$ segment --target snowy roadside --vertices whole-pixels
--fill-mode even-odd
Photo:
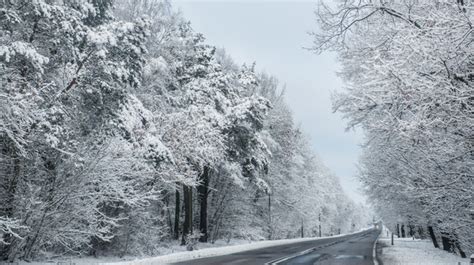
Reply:
[[[394,238],[394,246],[391,245],[391,239],[385,236],[380,238],[378,241],[378,256],[384,265],[460,265],[469,265],[469,258],[464,259],[451,253],[435,248],[430,240],[424,240],[408,238]]]
[[[125,258],[121,260],[118,258],[109,258],[105,257],[96,259],[94,258],[78,258],[57,260],[46,262],[20,262],[19,265],[53,265],[57,264],[66,265],[146,265],[160,265],[189,260],[193,259],[225,255],[256,249],[281,245],[308,241],[327,238],[335,238],[344,236],[349,234],[343,234],[339,235],[326,237],[315,237],[277,240],[255,241],[234,240],[229,244],[223,246],[225,242],[219,242],[216,244],[201,244],[197,246],[201,249],[186,252],[185,247],[179,247],[167,248],[179,252],[154,257],[144,258]],[[366,230],[362,230],[355,233],[359,233]]]
[[[318,239],[319,238],[299,238],[297,239],[273,240],[253,242],[245,244],[235,245],[231,246],[215,247],[190,251],[181,252],[155,257],[135,260],[129,261],[109,263],[105,263],[99,264],[116,265],[157,265],[166,264],[200,258],[211,257],[215,256],[226,255],[244,251],[287,244],[301,242]]]
[[[335,238],[344,236],[349,234],[336,235],[336,236],[316,238],[313,237],[309,238],[285,239],[281,240],[275,240],[261,241],[238,245],[203,249],[195,251],[190,251],[177,253],[161,256],[131,261],[99,264],[116,265],[158,265],[194,259],[224,255],[250,250],[281,245],[301,242],[327,238]],[[366,229],[355,233],[358,233],[369,229]]]

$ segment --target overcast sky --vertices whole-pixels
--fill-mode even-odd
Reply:
[[[293,111],[296,122],[300,124],[304,131],[311,136],[313,148],[327,165],[340,179],[343,187],[350,197],[359,202],[365,201],[360,191],[360,185],[355,178],[357,160],[360,150],[361,135],[357,132],[345,131],[345,122],[341,118],[341,114],[333,114],[330,99],[332,91],[341,89],[342,83],[335,73],[339,67],[333,54],[317,55],[302,48],[311,46],[311,37],[306,33],[317,28],[314,16],[316,1],[296,1],[242,0],[238,1],[224,0],[217,1],[187,0],[176,0],[172,2],[175,8],[180,9],[196,31],[203,33],[209,44],[223,48],[240,64],[256,62],[258,71],[264,71],[277,77],[281,84],[286,84],[286,99]]]

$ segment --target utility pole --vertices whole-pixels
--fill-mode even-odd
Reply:
[[[318,217],[319,223],[319,237],[322,237],[321,226],[321,211],[319,214],[319,219]]]

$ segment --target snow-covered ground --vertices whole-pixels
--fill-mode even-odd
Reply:
[[[118,258],[107,258],[105,257],[97,259],[93,258],[79,258],[55,260],[44,262],[20,262],[19,265],[51,265],[55,264],[68,265],[147,265],[158,265],[200,258],[224,255],[250,250],[287,244],[308,241],[318,239],[327,238],[329,237],[316,238],[313,237],[309,238],[300,238],[294,239],[272,240],[252,242],[242,240],[231,240],[230,242],[218,241],[214,244],[207,243],[205,244],[198,244],[198,250],[190,251],[186,251],[185,247],[179,246],[173,246],[163,249],[163,253],[167,253],[164,255],[147,258],[124,258],[121,260]],[[331,238],[344,236],[345,234],[333,236]]]
[[[464,259],[451,253],[435,248],[430,240],[424,240],[408,238],[394,238],[394,244],[392,247],[390,240],[387,236],[385,230],[377,242],[381,248],[381,253],[379,253],[379,257],[382,261],[384,265],[460,265],[469,265],[469,258]]]

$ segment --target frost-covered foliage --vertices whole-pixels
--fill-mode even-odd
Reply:
[[[148,148],[165,160],[167,155],[154,132],[146,127],[148,117],[144,117],[139,105],[128,112],[120,110],[133,103],[128,95],[130,88],[139,84],[145,50],[143,44],[147,31],[147,23],[141,20],[136,23],[114,21],[102,11],[110,9],[110,1],[2,1],[0,8],[0,67],[1,71],[0,88],[1,113],[0,124],[0,197],[0,215],[2,219],[2,235],[1,258],[9,260],[31,258],[45,252],[66,253],[83,253],[101,241],[108,241],[114,237],[116,228],[121,225],[122,215],[112,209],[144,207],[159,197],[160,187],[150,185],[154,178],[150,171],[151,164],[146,159],[148,155],[140,148]],[[155,145],[145,142],[140,145],[137,137],[128,137],[136,133],[126,121],[131,115],[133,120],[141,120],[145,136]]]
[[[154,255],[169,242],[181,238],[183,244],[193,245],[196,240],[284,238],[317,234],[315,228],[321,223],[323,235],[356,230],[368,220],[357,217],[356,208],[341,192],[340,185],[310,150],[308,142],[293,124],[291,113],[278,93],[278,87],[273,79],[255,72],[254,66],[236,66],[228,56],[205,43],[202,35],[193,31],[191,25],[172,9],[168,1],[90,0],[61,1],[57,0],[0,0],[0,261],[29,260],[58,255]],[[338,222],[343,214],[347,223]]]
[[[474,99],[474,54],[472,25],[474,6],[472,1],[443,0],[435,1],[340,1],[335,11],[322,4],[318,12],[322,32],[315,34],[315,50],[320,51],[327,49],[337,51],[344,68],[341,73],[347,84],[346,92],[335,96],[334,107],[345,115],[349,122],[349,127],[361,126],[366,134],[365,150],[361,162],[360,178],[367,185],[367,191],[379,213],[393,230],[397,224],[404,224],[411,232],[423,233],[427,227],[436,246],[436,237],[441,237],[444,250],[457,251],[461,255],[474,252],[474,221],[473,217],[474,171],[473,149]]]

